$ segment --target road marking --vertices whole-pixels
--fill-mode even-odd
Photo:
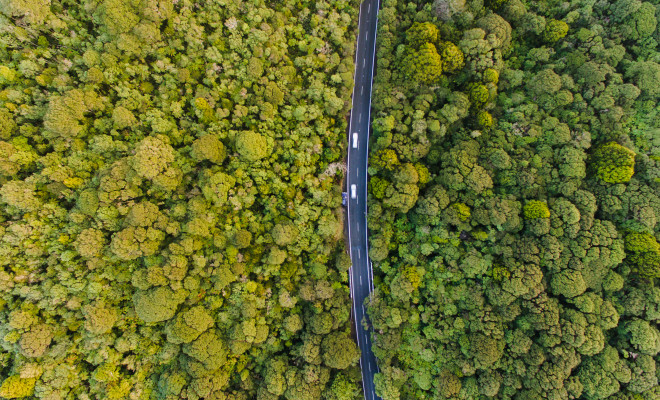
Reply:
[[[367,335],[366,340],[367,343],[363,345],[365,336],[361,335],[357,344],[361,351],[365,350],[364,345],[369,349],[370,338],[368,334],[369,329],[365,330],[361,329],[361,321],[358,321],[356,303],[360,297],[359,292],[355,292],[353,299],[352,310],[355,317],[354,321],[356,332],[361,332]],[[377,31],[375,31],[372,52],[372,66],[369,83],[370,87],[368,91],[369,96],[369,108],[367,111],[367,121],[370,121],[371,94],[373,78],[375,66],[375,51],[377,36]],[[366,383],[362,386],[364,398],[368,399],[370,394],[372,400],[380,399],[375,396],[373,380],[368,378]],[[366,252],[368,267],[366,279],[371,288],[370,292],[373,291],[373,273],[371,264],[368,255],[368,244]],[[366,354],[361,354],[360,363],[363,378],[371,377],[364,375],[364,363],[368,363],[369,375],[372,373],[372,366]],[[355,55],[355,66],[354,77],[358,77],[359,67],[357,58],[360,54],[359,47],[359,40],[357,40]],[[349,221],[354,211],[350,205],[359,205],[359,197],[354,204],[350,202],[347,212]],[[376,0],[376,14],[375,18],[377,27],[379,12],[379,5],[380,1]],[[354,87],[351,105],[353,110],[356,100],[356,92]],[[349,223],[348,229],[349,243],[352,243],[351,238],[352,230]],[[351,156],[351,151],[349,151],[347,163],[350,172]],[[366,19],[371,22],[371,16],[366,17],[360,12],[360,20]],[[369,36],[368,30],[365,34],[365,45],[368,44]],[[353,132],[352,127],[352,117],[349,122],[349,132]],[[365,229],[365,240],[368,240],[368,229]],[[367,154],[368,152],[368,146],[369,131],[367,128]],[[366,68],[366,58],[363,58],[363,68]],[[368,1],[368,15],[372,4]],[[359,113],[358,118],[359,123],[361,123],[361,113]],[[365,159],[365,167],[368,167],[368,159]],[[351,284],[353,284],[354,277],[351,273]],[[358,275],[360,279],[360,284],[362,284],[362,275]],[[368,178],[367,174],[365,174],[365,184]],[[362,303],[362,311],[366,307]],[[371,298],[372,293],[369,293],[368,298]],[[366,197],[365,199],[365,210],[366,208]],[[375,368],[379,369],[377,363]]]
[[[368,270],[368,274],[370,275],[371,289],[372,292],[374,290],[373,281],[373,270],[372,265],[370,265]],[[370,294],[371,296],[371,293]]]
[[[354,289],[352,271],[352,265],[349,269],[349,283],[350,293],[350,297],[353,298],[353,293]]]
[[[362,258],[361,257],[361,254],[359,246],[357,250],[358,250],[358,259]]]
[[[363,95],[364,89],[364,85],[362,85],[361,88],[361,95]]]
[[[357,175],[359,175],[359,168],[357,168]]]
[[[357,227],[357,231],[359,234],[359,225],[360,227],[359,223],[356,227]]]

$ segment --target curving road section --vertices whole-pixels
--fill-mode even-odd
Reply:
[[[373,275],[371,263],[368,256],[367,229],[367,172],[371,98],[375,58],[376,34],[379,0],[364,0],[360,7],[357,44],[355,62],[354,85],[352,100],[352,108],[349,125],[348,170],[347,174],[348,200],[347,204],[348,214],[348,234],[352,265],[349,271],[350,286],[355,327],[359,347],[361,351],[360,363],[363,381],[363,389],[365,400],[381,399],[375,394],[374,381],[374,374],[379,371],[372,349],[370,333],[371,325],[366,314],[365,301],[373,290]],[[351,186],[356,184],[356,196],[352,199]],[[357,148],[354,147],[353,133],[357,133]],[[369,326],[366,330],[363,321]]]

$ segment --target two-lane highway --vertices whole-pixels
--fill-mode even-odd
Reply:
[[[364,0],[360,7],[355,65],[354,84],[349,130],[348,167],[347,177],[348,195],[348,234],[352,266],[349,272],[354,320],[358,343],[361,353],[360,364],[362,371],[364,398],[368,400],[381,399],[375,395],[374,382],[374,374],[379,372],[375,357],[372,351],[372,344],[370,334],[371,327],[366,314],[365,301],[373,290],[373,274],[368,255],[367,228],[366,216],[367,212],[367,172],[371,98],[375,59],[377,20],[380,0]],[[357,147],[354,147],[353,133],[357,133]],[[355,199],[352,195],[352,184],[356,187]],[[362,323],[363,319],[370,327],[366,330]]]

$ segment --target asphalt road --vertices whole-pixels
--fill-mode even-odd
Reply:
[[[371,346],[371,325],[366,314],[365,301],[373,290],[373,273],[368,256],[367,227],[366,217],[368,144],[370,125],[371,96],[374,70],[377,17],[379,6],[379,0],[364,0],[360,7],[359,24],[355,63],[354,86],[352,100],[352,108],[349,126],[348,169],[348,234],[352,266],[349,272],[354,321],[359,347],[361,351],[360,365],[362,372],[364,396],[366,400],[381,399],[375,394],[374,383],[374,374],[379,371]],[[353,132],[358,133],[358,148],[353,148]],[[357,189],[356,198],[351,198],[351,187],[354,183]],[[363,319],[369,326],[369,330],[364,330]]]

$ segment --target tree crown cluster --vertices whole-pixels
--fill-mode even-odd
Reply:
[[[369,173],[369,203],[370,255],[374,264],[375,292],[368,309],[374,329],[374,351],[380,362],[375,387],[382,399],[462,399],[643,400],[660,398],[659,278],[660,274],[660,118],[658,100],[660,83],[657,20],[660,10],[656,1],[606,1],[442,0],[412,2],[383,0],[379,18],[377,73],[374,88],[374,120]],[[461,55],[463,66],[448,74],[440,43],[452,43]]]

